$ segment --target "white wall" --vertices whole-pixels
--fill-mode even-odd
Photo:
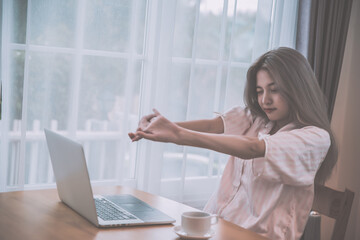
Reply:
[[[355,198],[353,204],[350,218],[346,234],[346,240],[353,240],[360,239],[360,147],[360,0],[353,0],[352,10],[343,63],[332,121],[332,127],[338,142],[339,152],[338,164],[334,170],[332,178],[326,184],[336,189],[343,190],[347,188],[355,192]],[[329,231],[333,224],[328,219],[323,219],[322,228],[322,240],[330,239],[331,230]]]

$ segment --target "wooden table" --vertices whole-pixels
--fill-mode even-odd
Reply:
[[[102,240],[128,240],[140,240],[144,239],[157,240],[163,240],[181,239],[173,232],[173,227],[180,224],[182,212],[195,210],[189,206],[161,197],[130,188],[124,187],[113,186],[109,187],[93,187],[94,194],[110,195],[115,194],[131,194],[135,196],[172,217],[177,220],[175,224],[150,226],[122,227],[108,229],[98,228],[69,208],[59,200],[56,189],[42,190],[24,191],[0,193],[0,240],[6,240],[28,239],[45,240],[69,239],[74,240],[78,239],[85,240],[91,239]],[[249,240],[259,240],[265,238],[248,230],[244,229],[224,220],[220,219],[218,223],[214,228],[217,234],[211,239],[228,240],[238,239]]]

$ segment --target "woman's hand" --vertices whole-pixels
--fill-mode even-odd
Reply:
[[[135,133],[129,133],[129,137],[130,137],[132,141],[137,141],[143,138],[150,140],[162,142],[171,142],[175,143],[178,141],[181,128],[177,125],[164,117],[155,109],[153,109],[154,113],[143,117],[140,121],[139,126]]]
[[[140,121],[139,120],[138,129],[137,127],[136,132],[138,131],[142,131],[147,128],[147,127],[151,122],[154,117],[156,117],[156,116],[155,112],[154,114],[150,114],[142,117]],[[133,142],[136,141],[140,140],[142,137],[139,136],[134,133],[128,133],[128,135]],[[154,112],[157,110],[153,110]]]

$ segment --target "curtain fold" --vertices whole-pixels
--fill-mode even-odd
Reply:
[[[314,71],[320,86],[327,100],[328,106],[328,115],[331,120],[339,81],[344,52],[349,23],[351,8],[353,0],[345,0],[341,1],[335,0],[302,0],[299,5],[298,25],[296,49],[303,53],[307,58]]]

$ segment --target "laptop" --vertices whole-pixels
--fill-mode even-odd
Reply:
[[[112,227],[138,225],[172,224],[175,220],[158,210],[154,208],[137,198],[131,195],[115,195],[109,196],[93,195],[84,152],[82,145],[72,140],[47,129],[44,130],[56,181],[57,189],[60,200],[76,212],[98,227]]]

